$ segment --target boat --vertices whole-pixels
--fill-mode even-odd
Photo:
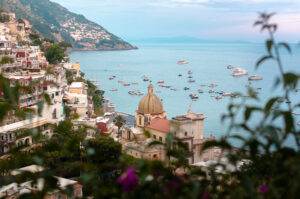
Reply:
[[[118,89],[116,88],[111,88],[110,91],[118,91]]]
[[[135,95],[135,92],[133,91],[129,91],[127,92],[131,95]]]
[[[249,74],[248,73],[248,71],[238,67],[239,68],[237,68],[232,72],[232,76],[241,76]]]
[[[132,82],[132,84],[136,84],[135,85],[139,83],[137,82]]]
[[[208,86],[212,88],[217,86],[217,84],[216,83],[215,83],[208,84],[210,85]]]
[[[188,82],[190,83],[194,83],[195,81],[196,80],[189,79]]]
[[[183,76],[181,75],[183,74],[178,74],[179,77]]]
[[[113,80],[115,78],[113,77],[109,77],[109,80]]]
[[[188,74],[192,74],[193,73],[190,69],[188,72]]]
[[[175,91],[179,91],[178,90],[177,88],[171,88],[171,90]]]
[[[214,90],[209,90],[208,93],[214,93]]]
[[[188,76],[188,78],[194,78],[192,76]]]
[[[295,115],[300,115],[300,113],[294,112],[291,113]]]
[[[125,83],[125,80],[118,80],[118,83]]]
[[[297,125],[300,126],[300,122],[298,122]]]
[[[161,80],[157,82],[158,84],[163,83],[165,82]]]
[[[243,97],[250,97],[250,95],[245,94],[243,95],[241,96]]]
[[[215,95],[210,95],[210,97],[215,97]]]
[[[138,91],[134,93],[136,94],[134,95],[143,95],[145,94],[139,91]]]
[[[250,81],[260,80],[264,79],[260,76],[258,75],[255,75],[248,77],[249,82]]]
[[[198,93],[203,93],[204,91],[202,89],[198,89]]]
[[[192,99],[198,99],[198,96],[196,94],[192,93],[189,95]]]
[[[177,64],[181,65],[186,64],[190,63],[189,62],[185,60],[179,60],[178,59]]]
[[[123,84],[123,86],[130,86],[130,84],[126,83],[127,84]]]
[[[296,92],[300,91],[300,88],[296,88],[296,90],[295,88]]]
[[[230,64],[230,65],[227,66],[227,69],[233,69],[234,67],[234,66]]]
[[[231,96],[233,94],[229,92],[223,92],[223,94],[221,95],[226,96]]]
[[[97,80],[95,79],[90,78],[89,80],[88,78],[88,81],[93,82],[97,82]]]
[[[144,76],[143,81],[149,81],[149,80],[146,76],[145,78]]]
[[[292,102],[289,100],[287,100],[286,103],[290,104]]]
[[[283,98],[279,98],[278,97],[277,102],[281,102],[279,103],[284,102],[284,99]]]
[[[206,84],[202,84],[199,86],[204,87],[206,86]]]
[[[184,90],[189,90],[189,88],[188,87],[184,87]]]
[[[216,96],[215,98],[219,100],[220,99],[222,99],[222,96]]]

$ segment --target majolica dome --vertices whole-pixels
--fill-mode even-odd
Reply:
[[[146,114],[159,114],[163,113],[163,105],[159,97],[158,97],[153,93],[154,87],[151,83],[148,87],[148,94],[143,97],[139,103],[138,110],[137,112],[139,113]]]

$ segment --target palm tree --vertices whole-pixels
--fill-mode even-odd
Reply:
[[[126,124],[126,120],[120,115],[117,115],[114,119],[113,121],[114,123],[118,128],[118,138],[120,138],[120,130],[123,125]]]

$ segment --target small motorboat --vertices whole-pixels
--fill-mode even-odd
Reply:
[[[125,80],[118,80],[118,83],[125,83]]]
[[[223,92],[223,94],[221,95],[226,96],[231,96],[233,94],[229,92]]]
[[[248,75],[248,71],[241,68],[237,68],[232,72],[232,76],[239,76]]]
[[[131,95],[135,95],[135,91],[129,91],[127,92]]]
[[[171,88],[171,90],[175,91],[179,91],[178,90],[177,88]]]
[[[262,77],[258,75],[256,75],[248,77],[249,82],[250,81],[261,80],[264,79]]]
[[[110,91],[118,91],[118,89],[116,88],[111,88]]]
[[[217,86],[217,84],[216,83],[212,83],[208,85],[210,86],[209,87],[213,88]]]
[[[192,74],[193,73],[190,69],[188,72],[188,74]]]
[[[188,64],[189,62],[185,60],[178,60],[177,63],[179,65]]]
[[[130,84],[126,83],[127,84],[123,84],[123,86],[130,86]]]
[[[109,77],[109,80],[113,80],[115,78],[113,77]]]
[[[198,93],[203,93],[205,92],[201,89],[198,89]]]
[[[215,97],[217,100],[222,99],[222,96],[217,96]]]
[[[132,84],[136,84],[135,85],[139,83],[137,82],[132,82]]]
[[[230,63],[227,67],[227,69],[233,69],[235,67],[232,65]]]
[[[189,79],[188,82],[190,83],[194,83],[195,81],[196,80]]]
[[[192,93],[189,95],[192,99],[198,99],[198,96],[196,94]]]
[[[188,87],[184,87],[184,90],[189,90],[189,88]]]
[[[156,83],[160,84],[165,82],[161,80]]]
[[[277,102],[281,102],[279,103],[284,102],[284,99],[283,98],[279,98],[278,97]]]
[[[192,76],[188,76],[188,78],[194,78]]]
[[[93,82],[97,82],[97,80],[95,79],[89,78],[88,81]]]
[[[179,77],[183,76],[181,75],[183,74],[178,74]]]
[[[298,122],[297,125],[300,126],[300,122]]]
[[[208,93],[214,93],[214,90],[209,90]]]

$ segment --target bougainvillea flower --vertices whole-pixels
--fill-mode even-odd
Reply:
[[[129,167],[117,180],[117,183],[121,184],[123,189],[126,193],[130,193],[134,188],[135,187],[137,186],[138,182],[138,177],[137,179],[135,168],[131,167]]]
[[[261,193],[263,193],[267,192],[269,188],[267,187],[269,186],[263,185],[259,186],[258,188]]]

